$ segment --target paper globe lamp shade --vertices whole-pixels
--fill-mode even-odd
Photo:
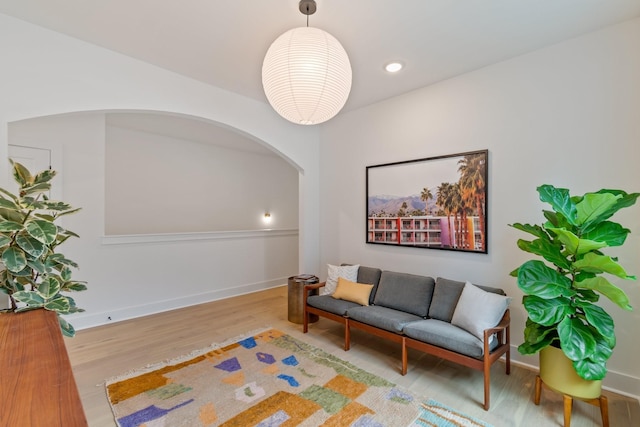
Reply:
[[[276,112],[286,119],[297,124],[309,125],[322,123],[334,117],[343,107],[350,93],[352,78],[351,66],[346,52],[338,40],[323,30],[311,27],[299,27],[288,31],[276,39],[269,48],[264,59],[262,70],[262,82],[267,99]]]

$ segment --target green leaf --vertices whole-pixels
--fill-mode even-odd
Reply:
[[[588,322],[604,339],[609,347],[611,348],[615,347],[616,341],[615,339],[614,322],[610,315],[605,310],[598,306],[594,305],[588,305],[583,307],[584,314]]]
[[[58,314],[59,325],[60,323],[61,330],[64,336],[70,337],[74,337],[75,335],[75,330],[71,324],[70,324],[64,319],[59,315]]]
[[[48,310],[53,311],[64,314],[68,313],[70,308],[70,304],[66,297],[59,294],[58,296],[52,299],[45,302],[44,308]]]
[[[0,188],[0,197],[4,198],[8,198],[7,197],[15,202],[19,201],[18,200],[18,197],[11,192],[1,187]]]
[[[66,282],[70,280],[72,275],[71,269],[65,266],[60,271],[61,276],[62,280]]]
[[[536,239],[530,242],[525,240],[520,239],[517,243],[518,247],[522,250],[528,252],[541,256],[548,261],[565,270],[570,270],[571,264],[561,252],[561,247],[554,245],[551,241],[543,239]]]
[[[21,249],[34,258],[38,258],[44,254],[47,248],[43,243],[36,239],[28,235],[19,234],[16,239],[16,242]]]
[[[605,377],[607,372],[606,363],[591,360],[587,358],[573,362],[573,366],[575,370],[578,375],[586,380],[601,380]]]
[[[2,261],[7,269],[11,272],[15,273],[19,272],[24,269],[27,265],[27,261],[24,252],[20,249],[16,247],[8,247],[2,254]]]
[[[583,258],[574,262],[574,267],[579,270],[590,272],[595,274],[608,273],[624,279],[636,279],[632,276],[628,276],[623,267],[609,256],[600,255],[595,253],[586,253]]]
[[[602,189],[595,193],[598,194],[610,194],[615,196],[619,196],[615,204],[606,212],[602,213],[600,217],[600,222],[609,218],[614,214],[621,209],[634,205],[637,199],[640,195],[640,193],[632,193],[628,194],[622,190]]]
[[[17,278],[21,277],[31,279],[32,273],[32,271],[28,266],[28,262],[30,261],[27,261],[27,266],[21,270],[17,272],[12,272],[13,275]],[[28,280],[28,281],[24,283],[31,283],[31,280]]]
[[[28,304],[30,308],[36,308],[44,306],[45,300],[42,295],[35,291],[19,291],[12,294],[13,298],[17,301]]]
[[[12,200],[7,199],[3,198],[0,198],[0,207],[6,208],[9,209],[19,210],[21,208]]]
[[[58,174],[54,170],[50,169],[45,169],[37,174],[34,178],[34,183],[41,183],[48,182]]]
[[[624,291],[612,284],[605,278],[601,276],[591,278],[588,278],[579,282],[574,283],[575,288],[588,289],[598,292],[603,295],[623,309],[630,311],[633,309],[629,303],[629,299]]]
[[[600,223],[589,232],[582,235],[582,238],[595,241],[602,241],[607,243],[607,245],[611,247],[620,246],[625,242],[627,236],[630,232],[630,230],[622,227],[620,224],[609,221],[605,221]]]
[[[49,191],[51,187],[52,186],[48,183],[40,183],[25,187],[22,188],[21,193],[22,195],[37,194],[38,194]]]
[[[72,282],[68,282],[64,284],[63,289],[63,290],[68,291],[83,291],[87,289],[86,282],[79,282],[76,281]]]
[[[551,344],[555,340],[557,339],[556,327],[546,327],[539,324],[535,323],[528,318],[524,332],[524,336],[525,342],[519,346],[518,350],[523,354],[533,354],[537,352],[541,349]]]
[[[523,224],[519,223],[515,223],[509,226],[514,228],[531,234],[537,237],[541,238],[545,238],[549,241],[549,237],[547,233],[541,226],[537,225]]]
[[[621,195],[616,195],[609,193],[586,193],[581,202],[577,203],[576,207],[577,211],[577,225],[586,230],[593,224],[599,223],[611,216],[610,212],[616,204],[618,199],[622,197]]]
[[[31,236],[45,244],[49,245],[55,241],[57,234],[57,229],[56,225],[50,222],[38,219],[30,221],[26,224],[26,230]]]
[[[0,234],[0,248],[10,243],[11,242],[11,238],[10,237],[3,234]]]
[[[607,247],[607,243],[578,238],[575,234],[568,230],[560,228],[548,228],[548,230],[556,234],[557,238],[565,247],[568,252],[573,255],[581,255],[591,251]]]
[[[524,263],[518,270],[518,286],[525,294],[537,296],[544,299],[549,299],[561,296],[572,297],[576,292],[571,288],[571,280],[545,265],[542,261],[532,260]]]
[[[23,225],[19,223],[13,221],[9,221],[5,220],[6,221],[0,221],[0,232],[9,232],[18,231],[23,229]]]
[[[78,264],[73,261],[66,258],[63,254],[59,253],[55,253],[46,258],[47,265],[49,265],[53,267],[57,265],[68,266],[76,268],[78,268]]]
[[[15,180],[19,185],[22,188],[27,185],[29,185],[33,182],[33,178],[30,173],[28,169],[18,162],[14,162],[11,158],[10,161],[13,166],[13,176]]]
[[[40,260],[34,259],[32,260],[27,260],[27,268],[30,268],[34,270],[38,273],[41,274],[45,274],[47,271],[45,265]]]
[[[523,304],[531,320],[544,326],[551,326],[557,324],[567,316],[574,314],[575,310],[571,306],[571,301],[567,298],[561,297],[550,299],[544,299],[534,295],[530,295],[523,298]]]
[[[52,277],[48,277],[42,281],[38,287],[38,292],[46,299],[50,299],[59,293],[61,287],[59,281]]]
[[[578,300],[583,301],[587,303],[593,303],[599,301],[600,296],[595,292],[593,290],[576,288],[576,296],[580,299]]]
[[[583,359],[587,357],[596,350],[596,341],[591,330],[578,319],[567,317],[558,324],[558,333],[562,349],[569,359],[575,361]]]
[[[575,225],[576,216],[577,212],[576,207],[572,200],[568,189],[559,188],[549,185],[543,185],[537,188],[541,201],[548,203],[553,207],[554,211],[562,214],[570,224]]]

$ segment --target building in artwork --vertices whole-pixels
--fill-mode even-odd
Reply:
[[[367,242],[371,243],[392,244],[396,245],[456,249],[481,250],[482,245],[481,241],[482,237],[478,216],[468,216],[464,219],[444,216],[409,216],[405,217],[391,216],[369,216],[367,230]]]

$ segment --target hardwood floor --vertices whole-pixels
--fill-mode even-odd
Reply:
[[[302,334],[302,326],[287,321],[287,288],[283,287],[81,331],[73,338],[65,341],[89,425],[93,427],[111,427],[115,425],[105,392],[104,380],[146,365],[176,357],[200,348],[266,327],[274,327],[411,390],[416,394],[435,399],[496,426],[563,426],[563,397],[548,390],[543,391],[541,404],[537,407],[533,402],[535,372],[512,364],[511,374],[506,376],[503,363],[496,363],[492,369],[491,408],[488,412],[482,409],[483,382],[482,373],[409,349],[409,370],[406,376],[400,376],[400,346],[356,330],[352,330],[352,344],[350,352],[343,351],[343,330],[340,324],[324,319],[310,325],[308,334]],[[637,400],[605,391],[609,401],[610,426],[637,426],[640,419],[640,405]],[[601,422],[599,408],[577,400],[574,404],[571,426],[576,427],[599,426]]]

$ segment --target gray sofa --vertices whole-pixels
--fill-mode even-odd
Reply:
[[[407,371],[408,347],[484,372],[484,409],[488,411],[490,403],[490,367],[505,354],[506,373],[510,374],[510,319],[507,299],[501,289],[474,285],[452,280],[381,270],[376,268],[360,266],[357,273],[357,283],[373,285],[369,297],[369,306],[342,299],[337,299],[330,295],[316,295],[325,283],[305,285],[303,332],[307,333],[311,313],[344,324],[344,349],[349,351],[352,327],[401,344],[401,372],[404,376]]]

